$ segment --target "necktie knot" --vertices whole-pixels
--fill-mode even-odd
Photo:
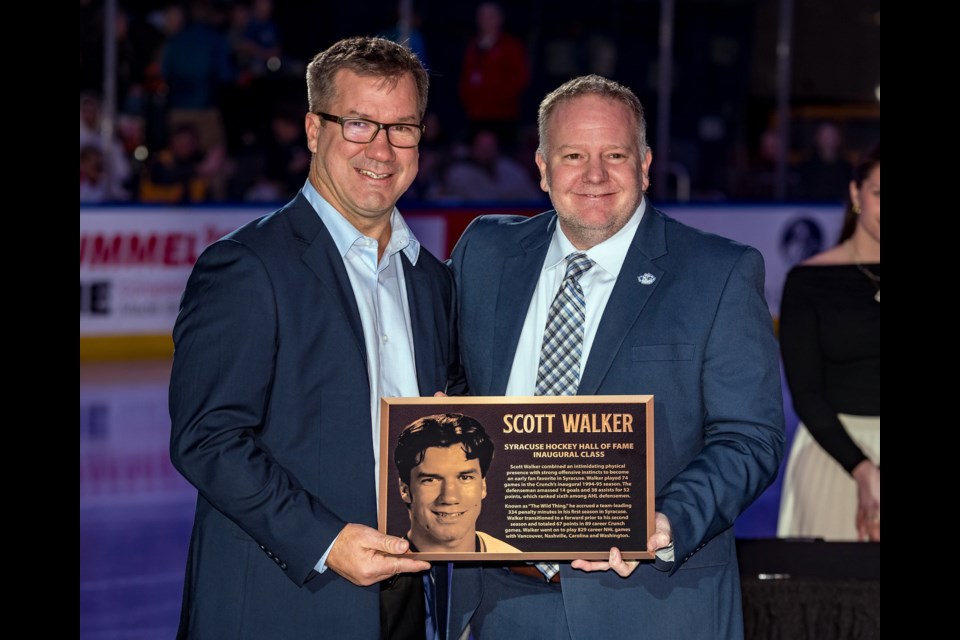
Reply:
[[[567,265],[564,280],[571,280],[576,283],[581,276],[594,266],[595,263],[584,253],[572,253],[566,257]]]

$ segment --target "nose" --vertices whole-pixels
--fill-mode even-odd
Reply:
[[[605,164],[602,157],[594,156],[589,159],[584,168],[583,181],[589,183],[594,184],[603,182],[607,180],[607,172]]]
[[[441,490],[438,496],[438,502],[441,504],[446,504],[450,505],[459,503],[459,489],[456,482],[442,482]]]
[[[392,160],[395,156],[394,148],[389,142],[386,129],[381,129],[374,138],[367,146],[364,154],[369,158],[379,161],[384,162]]]

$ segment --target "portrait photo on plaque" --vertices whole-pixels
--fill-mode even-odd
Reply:
[[[605,560],[615,545],[626,559],[653,559],[645,545],[654,528],[653,395],[615,396],[383,398],[381,416],[379,512],[379,531],[410,540],[412,556],[428,560],[465,561],[500,560]]]

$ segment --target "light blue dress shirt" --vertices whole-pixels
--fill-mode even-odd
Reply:
[[[370,394],[371,444],[373,448],[375,487],[379,498],[380,425],[380,397],[415,397],[420,395],[417,381],[412,328],[403,267],[399,252],[404,252],[411,264],[416,264],[421,246],[395,207],[391,215],[391,238],[379,261],[377,239],[365,236],[325,200],[308,180],[302,191],[329,232],[343,260],[359,310],[363,330],[368,369]],[[324,572],[331,544],[315,567],[317,571]]]
[[[506,389],[506,396],[531,396],[535,394],[540,355],[549,309],[564,279],[566,268],[566,258],[570,253],[583,252],[596,264],[579,279],[585,298],[584,338],[580,370],[581,376],[588,360],[597,329],[645,209],[645,201],[643,199],[629,221],[613,236],[585,251],[576,249],[557,224],[524,323]]]

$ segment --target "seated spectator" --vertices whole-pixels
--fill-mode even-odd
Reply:
[[[819,125],[816,130],[812,155],[798,166],[799,182],[796,195],[799,199],[819,201],[838,201],[840,197],[847,189],[847,185],[853,173],[853,168],[843,155],[840,132],[839,128],[833,123],[826,122]]]
[[[310,156],[305,136],[302,113],[293,108],[283,108],[276,113],[271,122],[272,138],[267,142],[263,175],[258,178],[256,191],[260,198],[251,198],[249,194],[246,199],[262,199],[272,189],[273,194],[270,199],[280,201],[289,200],[302,188],[307,178],[310,162]]]
[[[419,167],[416,179],[408,192],[406,197],[424,200],[441,195],[443,191],[443,177],[451,161],[452,151],[446,130],[436,113],[428,112],[424,117],[425,129],[418,148],[419,154]]]
[[[103,155],[99,147],[92,145],[87,145],[80,148],[80,204],[101,203],[109,200],[104,172],[104,166]]]
[[[107,163],[109,163],[110,175],[109,183],[99,184],[96,190],[101,195],[95,196],[88,191],[87,197],[98,197],[97,202],[103,202],[129,199],[130,194],[125,185],[131,179],[131,169],[129,160],[120,140],[115,138],[109,153],[104,152],[101,134],[102,124],[102,104],[99,96],[91,92],[83,92],[80,97],[80,137],[81,163],[84,157],[83,148],[95,148],[99,153],[99,170],[97,174],[106,180]],[[86,153],[88,171],[94,168],[94,155],[89,149]],[[81,165],[81,180],[83,180],[84,167]],[[88,181],[92,177],[87,175]]]
[[[541,199],[542,195],[528,174],[518,162],[500,154],[497,137],[493,132],[484,130],[475,135],[468,157],[455,163],[447,170],[440,192],[433,195],[433,199],[443,199],[467,201],[533,201]]]
[[[171,138],[170,146],[157,154],[148,164],[141,179],[140,191],[141,201],[149,203],[185,204],[203,202],[209,199],[210,181],[218,172],[223,163],[223,148],[205,155],[200,148],[198,132],[193,125],[185,124],[176,128]]]

